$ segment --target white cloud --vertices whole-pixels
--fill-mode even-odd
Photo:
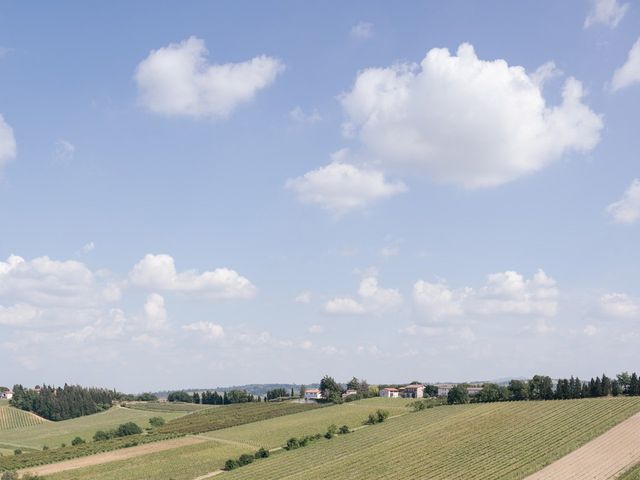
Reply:
[[[640,219],[640,179],[634,179],[628,189],[626,190],[622,199],[609,205],[606,210],[613,218],[618,223],[630,224],[634,223]]]
[[[329,300],[325,305],[325,312],[332,314],[339,314],[356,315],[367,314],[382,315],[397,310],[403,303],[402,295],[395,289],[386,289],[379,286],[376,277],[370,276],[362,280],[359,287],[358,293],[360,302],[350,297],[339,297]]]
[[[94,274],[82,263],[74,260],[60,261],[53,260],[45,256],[27,260],[18,256],[10,255],[5,263],[0,261],[0,296],[9,297],[13,300],[22,301],[42,306],[87,306],[99,303],[105,300],[103,292],[100,288],[100,283]]]
[[[640,83],[640,39],[639,37],[629,52],[628,57],[624,65],[617,69],[614,73],[611,83],[611,87],[612,91],[616,91],[634,84]]]
[[[598,328],[593,325],[586,325],[583,330],[583,334],[587,336],[595,336],[598,332]]]
[[[431,283],[420,280],[415,283],[413,292],[414,302],[417,308],[431,321],[438,321],[446,318],[467,315],[481,315],[485,316],[500,315],[540,315],[546,317],[552,317],[556,315],[559,295],[555,280],[545,274],[543,270],[539,270],[531,279],[525,279],[523,275],[513,271],[499,272],[488,275],[486,284],[477,290],[470,287],[455,290],[451,289],[443,282]]]
[[[271,85],[284,69],[284,65],[279,59],[263,55],[241,63],[209,64],[207,58],[208,53],[204,41],[195,37],[190,37],[182,42],[152,51],[147,58],[138,65],[135,75],[140,102],[152,112],[167,115],[226,117],[241,104],[249,101],[261,90]]]
[[[399,255],[400,251],[399,247],[392,246],[388,246],[380,249],[379,252],[380,255],[387,258]]]
[[[225,334],[222,326],[211,322],[207,322],[201,321],[185,325],[181,328],[186,331],[195,332],[204,335],[205,338],[210,339],[219,339],[223,338]]]
[[[60,139],[55,142],[54,147],[53,155],[55,160],[61,162],[68,162],[72,160],[74,156],[76,147],[72,143],[64,139]]]
[[[138,344],[148,346],[154,348],[159,348],[163,346],[164,342],[159,338],[149,334],[145,333],[140,335],[134,336],[132,339],[133,342]]]
[[[316,123],[322,120],[322,118],[317,109],[314,108],[311,113],[305,113],[303,109],[298,105],[289,112],[289,117],[294,121],[300,123]]]
[[[620,317],[629,318],[640,317],[640,304],[626,294],[620,293],[608,293],[601,296],[599,301],[602,311],[607,315],[615,317]]]
[[[31,324],[33,320],[34,320],[42,314],[41,310],[29,304],[16,304],[10,307],[4,307],[0,304],[0,326],[11,326],[16,327],[27,326]]]
[[[411,324],[408,326],[400,329],[400,333],[411,336],[419,336],[431,338],[436,337],[447,337],[458,340],[461,340],[467,343],[475,341],[476,335],[470,327],[466,326],[456,327],[452,326],[444,327],[439,327],[427,326],[416,324]]]
[[[95,245],[93,241],[92,241],[90,242],[89,242],[84,245],[83,244],[82,251],[84,253],[88,253],[94,250],[95,249]]]
[[[13,130],[9,124],[5,121],[3,116],[0,113],[0,169],[7,163],[15,158],[17,148]]]
[[[315,204],[337,215],[341,215],[353,210],[363,209],[374,202],[407,191],[406,186],[401,182],[388,182],[382,173],[374,170],[362,169],[350,164],[335,161],[325,166],[311,171],[298,178],[287,180],[286,187],[295,191],[300,201],[307,204]]]
[[[590,0],[591,8],[584,22],[584,28],[588,28],[594,25],[600,24],[608,27],[615,28],[625,15],[629,7],[629,3],[621,3],[617,0]]]
[[[311,325],[308,330],[309,332],[310,333],[315,334],[319,334],[324,332],[324,328],[320,325],[314,324],[316,325]]]
[[[70,332],[64,335],[67,338],[79,342],[84,342],[90,340],[98,341],[99,340],[113,340],[121,337],[125,332],[128,322],[124,312],[120,309],[111,309],[106,317],[98,319],[94,324],[88,325],[79,330]]]
[[[374,33],[374,26],[372,23],[366,22],[361,21],[352,27],[350,31],[350,37],[360,40],[366,40],[372,37]]]
[[[462,44],[454,56],[446,49],[431,49],[420,64],[402,64],[384,68],[370,68],[359,73],[351,91],[343,94],[341,102],[348,118],[344,130],[358,136],[364,147],[363,155],[376,167],[385,172],[391,171],[426,175],[440,182],[456,184],[469,188],[493,187],[538,171],[570,151],[589,152],[599,141],[603,121],[582,102],[584,94],[581,82],[569,77],[564,84],[561,104],[554,106],[548,105],[541,90],[541,73],[529,75],[522,66],[511,66],[504,60],[485,61],[478,58],[472,45]]]
[[[147,298],[144,308],[147,329],[154,331],[168,329],[167,320],[167,314],[165,306],[164,298],[160,295],[156,293],[152,293]]]
[[[311,292],[307,291],[304,291],[299,294],[294,298],[294,302],[299,303],[305,304],[309,304],[312,300],[312,296]]]
[[[146,288],[180,293],[191,294],[211,299],[247,299],[255,296],[256,288],[248,279],[239,275],[236,271],[225,268],[219,268],[201,273],[195,270],[189,270],[182,272],[176,272],[174,260],[171,256],[163,254],[159,255],[147,254],[141,261],[137,263],[129,274],[129,278],[132,284]]]

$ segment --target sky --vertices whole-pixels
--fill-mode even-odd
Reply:
[[[355,375],[372,383],[488,380],[537,374],[587,377],[639,368],[640,315],[640,3],[634,0],[403,2],[402,8],[383,2],[226,2],[0,2],[0,385],[76,383],[112,387],[131,392],[272,382],[313,383],[328,373],[343,382]]]

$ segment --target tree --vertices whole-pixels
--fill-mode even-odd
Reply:
[[[436,397],[438,394],[438,389],[439,388],[434,385],[425,385],[424,393],[423,396],[426,397]]]
[[[320,383],[320,389],[324,398],[335,403],[342,403],[342,388],[331,376],[325,375],[322,379]]]
[[[481,402],[495,402],[505,400],[509,397],[504,398],[504,393],[498,385],[493,383],[485,383],[482,388],[478,396],[478,400]]]
[[[517,401],[526,400],[529,398],[529,390],[528,386],[526,382],[521,380],[510,380],[508,387],[509,395],[509,399]]]
[[[193,397],[186,392],[184,391],[175,391],[168,394],[167,400],[170,402],[177,402],[192,403]]]
[[[85,440],[78,436],[77,436],[72,440],[71,444],[74,446],[75,446],[86,443]]]
[[[613,380],[611,383],[611,394],[615,397],[619,396],[622,392],[622,390],[618,381],[619,380]]]
[[[534,375],[534,376],[529,382],[529,398],[533,400],[546,400],[553,399],[554,395],[552,386],[553,384],[551,378],[547,376]]]
[[[469,385],[465,384],[458,384],[449,390],[447,398],[447,404],[466,404],[470,402],[469,394],[467,389]]]
[[[630,384],[631,380],[631,375],[627,372],[626,371],[617,375],[617,379],[623,393],[628,394]]]
[[[233,459],[228,459],[225,463],[224,469],[227,470],[232,470],[237,468],[240,466],[237,460]]]
[[[601,383],[601,392],[602,396],[607,396],[611,395],[612,385],[611,386],[611,381],[603,372]]]
[[[640,391],[640,385],[638,381],[638,377],[634,371],[630,378],[629,384],[628,391],[627,393],[630,395],[635,396],[639,395]]]
[[[149,418],[149,423],[152,427],[156,428],[161,426],[165,424],[165,420],[162,417],[156,416]]]
[[[120,425],[116,428],[115,432],[115,436],[120,437],[138,434],[142,433],[142,429],[134,422],[127,422]]]
[[[261,458],[265,458],[269,457],[270,453],[269,450],[268,450],[263,447],[262,447],[257,451],[256,451],[255,455],[254,455],[256,459]]]
[[[253,462],[255,458],[254,455],[248,454],[241,454],[238,460],[238,464],[241,466],[247,465]]]
[[[194,392],[192,396],[192,403],[196,404],[200,404],[201,402],[201,397],[199,393],[198,392]]]
[[[367,381],[363,379],[356,390],[357,390],[359,397],[364,398],[366,398],[370,396],[370,387]]]
[[[158,397],[155,395],[151,393],[146,392],[141,394],[136,397],[135,398],[136,401],[148,401],[146,402],[154,401],[158,401]]]
[[[304,394],[306,389],[305,385],[301,385],[299,391],[299,396],[300,398],[304,398]]]
[[[354,376],[347,384],[347,387],[345,388],[352,390],[358,390],[360,385],[360,383],[358,379]]]

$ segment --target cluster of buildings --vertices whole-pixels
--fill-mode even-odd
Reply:
[[[425,385],[421,384],[412,384],[397,388],[389,387],[383,388],[379,390],[379,396],[386,398],[424,398]],[[446,397],[451,389],[459,384],[447,383],[445,384],[436,384],[433,386],[437,388],[437,397]],[[318,400],[323,399],[322,393],[320,389],[306,389],[304,395],[304,399],[309,400]],[[482,384],[471,384],[467,386],[467,393],[472,396],[480,393],[482,389]],[[357,394],[357,390],[347,390],[341,395],[344,397]]]
[[[3,390],[5,391],[0,391],[0,399],[2,399],[11,400],[13,396],[13,392],[10,390]]]
[[[438,395],[439,397],[443,396],[447,396],[450,390],[458,384],[437,384],[434,386],[438,388]],[[470,396],[476,395],[480,393],[482,389],[482,385],[478,384],[471,384],[467,386],[467,391]]]
[[[424,392],[425,386],[421,384],[412,384],[404,387],[396,388],[384,388],[379,391],[379,396],[387,398],[421,398],[424,396]]]

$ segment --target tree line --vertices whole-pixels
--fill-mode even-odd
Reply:
[[[558,379],[555,387],[552,379],[548,376],[536,375],[528,380],[512,380],[506,385],[500,385],[493,383],[484,383],[478,395],[469,395],[468,390],[469,384],[459,384],[450,389],[447,396],[448,404],[455,404],[477,402],[483,403],[487,402],[508,401],[570,399],[574,399],[624,395],[635,396],[640,395],[640,381],[636,373],[622,372],[614,378],[609,378],[606,374],[584,381],[577,377]]]
[[[178,391],[170,392],[167,398],[168,402],[179,402],[212,405],[225,405],[239,403],[244,403],[260,401],[260,398],[244,390],[234,390],[226,391],[221,394],[215,391],[208,391],[200,392],[195,392],[191,394],[184,391]]]
[[[112,401],[119,399],[121,395],[117,391],[101,388],[87,388],[77,385],[65,385],[61,387],[43,385],[39,390],[25,388],[18,383],[13,389],[13,397],[10,401],[11,405],[20,409],[32,412],[48,420],[59,421],[96,413],[110,408]]]

